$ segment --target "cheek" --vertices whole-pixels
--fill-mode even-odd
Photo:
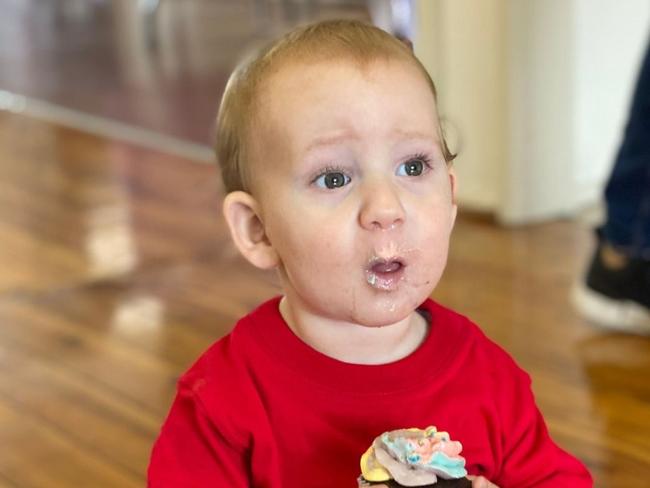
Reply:
[[[321,259],[328,260],[329,253],[340,252],[343,247],[344,236],[349,233],[350,225],[349,215],[354,210],[341,208],[334,210],[324,205],[317,205],[298,195],[291,199],[277,199],[275,203],[276,211],[274,212],[272,229],[273,235],[281,246],[286,258],[290,258],[292,254],[296,257],[301,255],[314,256],[317,251]]]
[[[419,206],[418,224],[421,228],[424,234],[431,236],[437,235],[441,237],[445,236],[448,238],[455,219],[455,208],[450,191],[439,191],[430,197]]]
[[[297,218],[285,218],[282,225],[275,231],[276,238],[272,242],[285,268],[293,274],[302,274],[306,272],[312,273],[321,270],[332,270],[344,265],[349,259],[349,249],[352,243],[345,239],[343,229],[336,225],[312,224],[317,220],[304,216]]]
[[[446,259],[449,248],[450,237],[453,224],[453,219],[451,211],[435,215],[435,223],[429,225],[424,235],[425,244],[425,248],[431,256],[431,260],[438,261],[442,258]]]
[[[426,272],[436,272],[446,264],[447,257],[451,232],[454,220],[454,208],[450,202],[443,202],[439,200],[428,208],[420,219],[419,232],[420,237],[419,244],[424,256],[423,265],[427,268]]]

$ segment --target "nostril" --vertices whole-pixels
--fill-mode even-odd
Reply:
[[[379,221],[372,221],[372,228],[375,230],[392,230],[396,228],[402,221],[401,219],[395,219],[391,221],[387,220]]]

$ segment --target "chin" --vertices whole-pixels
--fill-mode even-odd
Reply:
[[[372,301],[365,307],[357,312],[353,318],[353,321],[363,326],[370,327],[381,327],[394,324],[408,318],[425,299],[420,300],[414,305],[412,301],[397,301],[386,299]]]

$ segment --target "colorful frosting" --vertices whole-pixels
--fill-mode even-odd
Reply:
[[[460,454],[462,447],[461,443],[457,441],[451,441],[448,432],[437,432],[435,427],[429,427],[425,430],[415,429],[404,429],[384,433],[375,439],[372,445],[361,458],[361,468],[363,479],[372,482],[383,482],[392,479],[404,486],[418,486],[436,483],[438,476],[445,479],[454,479],[466,476],[465,460]]]

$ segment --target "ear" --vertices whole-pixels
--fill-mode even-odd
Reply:
[[[260,217],[259,204],[252,195],[242,191],[234,191],[225,196],[223,207],[223,213],[233,240],[240,253],[253,265],[262,269],[273,269],[279,264],[279,258],[267,236],[263,221]]]
[[[452,206],[452,216],[451,223],[452,229],[455,222],[457,215],[458,208],[457,201],[457,177],[453,167],[449,167],[448,172],[450,182]]]

